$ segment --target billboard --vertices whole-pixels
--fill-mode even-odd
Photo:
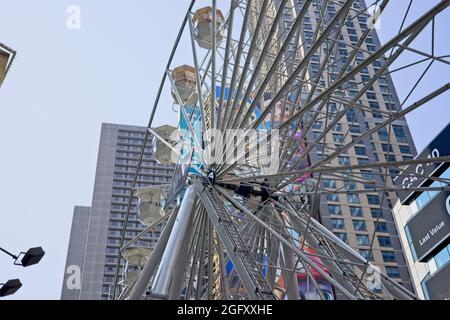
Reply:
[[[432,176],[435,171],[438,170],[442,163],[430,163],[426,164],[416,164],[407,166],[394,181],[395,184],[404,188],[413,188],[422,186],[426,181],[428,176]],[[441,131],[441,132],[423,151],[416,159],[436,158],[450,155],[450,132],[450,124]],[[413,192],[406,190],[396,192],[402,204],[406,204],[413,194]],[[416,175],[423,175],[423,177],[419,177]]]
[[[437,196],[428,203],[417,215],[413,216],[406,226],[411,238],[418,261],[422,262],[443,242],[450,236],[450,192],[440,192]]]
[[[447,264],[444,268],[440,270],[425,281],[425,286],[427,290],[430,300],[450,300],[450,288],[449,284],[450,274],[450,264]]]

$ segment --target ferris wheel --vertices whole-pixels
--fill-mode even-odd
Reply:
[[[420,87],[433,66],[449,67],[449,56],[440,45],[437,34],[444,27],[438,17],[449,8],[450,0],[437,1],[413,19],[414,1],[405,1],[404,11],[397,13],[402,22],[397,34],[383,43],[376,35],[376,27],[390,7],[390,1],[274,0],[248,0],[222,1],[191,1],[167,64],[150,119],[145,142],[153,145],[155,159],[163,164],[176,163],[172,184],[134,189],[134,196],[139,199],[139,216],[147,231],[158,227],[163,231],[154,247],[145,248],[121,241],[121,253],[126,263],[123,277],[117,270],[113,299],[297,299],[415,299],[414,295],[323,225],[320,218],[321,203],[330,195],[379,195],[379,210],[386,210],[386,201],[397,198],[396,192],[417,192],[434,188],[424,186],[412,187],[408,181],[428,178],[410,168],[417,164],[432,165],[450,161],[449,157],[437,155],[423,158],[401,160],[389,157],[391,148],[398,140],[398,123],[404,123],[407,114],[427,104],[450,89],[449,83],[443,83],[424,94]],[[400,101],[392,86],[391,75],[412,69],[416,70],[407,99]],[[373,138],[373,147],[380,139],[387,152],[386,160],[367,155],[364,161],[355,163],[349,156],[356,148],[369,145]],[[164,96],[173,100],[173,109],[178,115],[178,126],[151,127],[156,113],[171,110],[161,101]],[[414,47],[415,40],[422,36],[430,38],[430,46],[425,49]],[[176,55],[185,56],[185,65],[172,65]],[[437,178],[441,189],[449,190],[449,181]],[[183,40],[189,44],[190,53],[178,46]],[[402,58],[415,54],[415,60]],[[368,246],[372,249],[374,233]],[[416,66],[425,66],[419,73]],[[332,178],[338,185],[328,183]]]

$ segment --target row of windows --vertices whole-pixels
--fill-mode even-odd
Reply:
[[[143,229],[144,226],[139,222],[130,222],[130,220],[127,224],[127,228],[132,228]],[[109,224],[110,227],[118,227],[122,228],[124,226],[124,222],[120,221],[110,221]]]
[[[137,146],[129,145],[118,144],[117,146],[117,150],[122,151],[136,151],[140,153],[141,151],[141,147]],[[149,155],[153,154],[153,148],[148,146],[146,146],[145,151],[145,153]]]
[[[151,168],[153,169],[141,167],[139,172],[141,173],[160,174],[171,174],[173,173],[173,169],[171,168],[166,169],[164,168]],[[121,166],[116,165],[115,168],[116,171],[120,171],[131,172],[135,173],[137,167]]]
[[[353,228],[356,231],[367,231],[367,226],[366,221],[362,220],[352,220]],[[332,218],[331,220],[331,224],[334,230],[335,229],[346,229],[344,221],[344,219],[340,218]],[[386,233],[388,232],[388,228],[386,222],[383,222],[378,221],[374,222],[375,227],[375,231],[378,232]]]
[[[342,215],[342,207],[339,205],[335,205],[329,204],[328,207],[328,212],[332,215]],[[349,208],[351,216],[356,217],[363,217],[363,209],[360,207],[350,206]],[[372,218],[377,219],[384,218],[383,211],[379,208],[370,208],[370,210]]]
[[[130,181],[115,181],[117,180],[113,181],[113,186],[120,187],[124,187],[131,188],[133,187],[133,183]],[[168,177],[158,176],[154,179],[150,181],[155,181],[170,182],[171,178],[172,177]],[[149,183],[147,182],[137,182],[135,186],[136,187],[145,187],[149,185]]]
[[[154,231],[152,232],[150,231],[141,236],[143,237],[142,238],[147,240],[152,239],[158,239],[160,235],[160,231]],[[110,229],[108,232],[108,235],[112,237],[121,237],[122,233],[122,230],[114,230]],[[141,233],[141,231],[133,231],[127,230],[126,233],[126,237],[134,237]]]
[[[138,175],[138,180],[145,181],[160,181],[164,179],[165,178],[169,178],[167,177],[172,175],[170,174],[165,172],[163,173],[159,173],[157,176],[156,173],[151,175]],[[115,179],[122,179],[133,180],[135,176],[134,174],[129,174],[115,173],[114,176]]]
[[[368,235],[364,234],[356,234],[356,241],[359,247],[360,246],[370,246],[370,240]],[[381,236],[377,236],[378,243],[380,247],[392,247],[392,245],[391,240],[389,236]],[[348,238],[346,233],[342,232],[334,232],[335,235],[345,242],[348,243]]]
[[[393,125],[392,127],[392,131],[394,135],[399,143],[408,143],[408,141],[404,127],[399,125]],[[389,129],[385,127],[378,129],[378,136],[380,140],[381,141],[388,142],[390,141],[389,136]]]
[[[346,196],[347,202],[353,204],[360,204],[360,195],[356,193],[347,193]],[[367,194],[366,196],[369,205],[380,205],[381,203],[380,199],[378,195],[373,195]],[[334,193],[328,193],[326,196],[327,201],[334,202],[339,202],[339,199],[338,194]]]
[[[396,263],[396,259],[395,254],[393,251],[381,251],[382,258],[385,263]],[[371,250],[367,249],[359,249],[359,252],[361,256],[370,261],[374,261],[373,253]]]
[[[141,164],[141,167],[166,167],[168,166],[159,163],[154,160],[153,157],[150,158],[146,160],[145,157]],[[121,165],[128,165],[136,167],[138,164],[138,160],[128,159],[116,159],[116,164]]]
[[[123,137],[130,138],[128,137],[137,138],[144,138],[145,136],[145,132],[127,131],[119,130],[119,137]]]

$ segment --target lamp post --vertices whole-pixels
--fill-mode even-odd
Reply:
[[[4,249],[0,247],[0,251],[4,252],[5,253],[14,259],[14,265],[20,265],[24,267],[26,267],[39,263],[42,258],[45,254],[45,251],[40,247],[31,248],[26,252],[20,252],[19,255],[15,255]],[[21,256],[22,258],[20,263],[17,262]]]
[[[39,263],[45,254],[45,251],[41,247],[37,247],[31,248],[26,252],[21,252],[17,255],[14,254],[0,247],[0,250],[14,259],[14,265],[18,265],[26,267]],[[19,279],[13,279],[4,283],[0,283],[0,297],[8,296],[13,294],[23,286]],[[20,262],[16,262],[20,259],[21,258]]]
[[[19,290],[22,285],[22,284],[19,279],[12,279],[3,284],[4,283],[0,283],[0,297],[3,297],[8,296],[13,294],[18,290]]]

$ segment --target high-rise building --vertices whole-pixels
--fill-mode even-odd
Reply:
[[[121,235],[136,168],[138,163],[146,129],[142,127],[114,124],[102,124],[92,203],[90,207],[75,207],[61,299],[78,299],[97,300],[110,298],[110,290],[115,278]],[[143,160],[137,182],[136,187],[165,184],[171,180],[173,173],[173,167],[159,164],[154,160],[151,139],[146,146]],[[125,244],[136,236],[146,227],[137,220],[137,199],[133,199],[125,237]],[[159,236],[159,231],[155,230],[146,234],[135,243],[139,246],[152,247]],[[121,269],[118,277],[122,277]],[[121,266],[125,265],[122,258]]]
[[[383,185],[386,179],[391,180],[398,174],[398,170],[392,168],[386,173],[377,168],[366,170],[352,170],[348,172],[355,179],[347,179],[341,175],[321,175],[320,180],[323,188],[349,191],[339,193],[322,195],[318,219],[324,225],[389,276],[407,288],[412,289],[410,277],[392,214],[392,209],[397,200],[396,192],[381,193],[377,191],[370,192],[377,182]],[[347,112],[326,135],[325,152],[322,143],[318,143],[309,155],[310,163],[319,162],[323,154],[327,156],[387,119],[382,115],[390,111],[401,110],[401,104],[392,80],[388,73],[379,77],[368,90],[363,89],[381,68],[383,64],[379,58],[355,76],[342,93],[343,97],[357,99],[356,103],[364,108],[351,108]],[[313,94],[320,94],[320,87],[326,88],[337,80],[354,48],[358,48],[355,62],[359,63],[378,50],[381,46],[375,27],[365,34],[371,19],[367,13],[358,15],[356,19],[348,19],[334,39],[328,42],[330,49],[321,50],[312,57],[308,70],[310,79],[319,84],[319,88]],[[411,160],[417,153],[405,118],[401,118],[370,136],[363,139],[333,160],[329,165],[336,166],[362,165],[379,162]],[[301,59],[304,52],[313,45],[317,27],[320,19],[330,20],[343,6],[343,2],[317,1],[304,16],[301,31],[300,44],[292,42],[290,53]],[[308,141],[315,141],[324,130],[346,106],[330,100],[327,109],[327,115],[321,116],[307,129]],[[289,30],[294,20],[295,10],[285,8],[285,27]],[[365,12],[366,5],[364,1],[353,1],[351,10],[358,12]],[[322,64],[324,60],[333,61],[334,68],[329,68],[331,61],[323,71]],[[295,4],[299,13],[305,1],[297,0]],[[309,92],[304,92],[305,99]]]
[[[415,290],[419,297],[423,299],[440,300],[450,300],[450,191],[442,189],[448,187],[450,179],[450,168],[449,163],[436,163],[427,165],[420,164],[408,166],[397,179],[403,184],[412,187],[428,187],[427,191],[403,192],[399,193],[399,199],[394,208],[394,215],[410,271]],[[450,156],[450,123],[420,154],[419,158]],[[425,178],[412,177],[410,173],[422,174]]]

